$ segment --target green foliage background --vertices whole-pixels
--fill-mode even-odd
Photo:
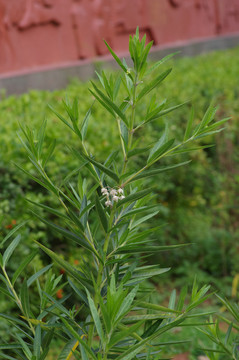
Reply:
[[[199,279],[204,280],[205,276],[215,283],[223,276],[232,276],[238,272],[238,248],[236,241],[238,234],[237,226],[238,208],[237,190],[239,179],[237,167],[239,152],[236,146],[238,142],[239,92],[238,77],[239,73],[238,62],[239,49],[217,52],[193,58],[184,58],[172,60],[173,72],[157,91],[157,99],[169,99],[167,108],[189,100],[194,105],[196,118],[200,121],[211,99],[216,104],[220,104],[216,120],[229,116],[233,117],[225,129],[216,140],[213,136],[210,142],[216,146],[190,154],[192,161],[188,166],[179,168],[155,177],[159,191],[157,200],[161,205],[161,213],[153,220],[160,224],[168,223],[156,234],[162,244],[193,243],[193,245],[161,256],[158,260],[162,266],[169,263],[174,269],[171,276],[180,279],[198,274]],[[31,200],[55,206],[54,201],[46,192],[16,168],[15,163],[22,165],[28,170],[32,170],[29,162],[25,165],[25,152],[16,134],[20,128],[18,122],[39,128],[44,118],[48,117],[47,134],[48,138],[57,138],[58,144],[57,149],[48,166],[50,175],[60,183],[66,175],[77,166],[77,159],[74,160],[64,144],[77,146],[77,138],[65,130],[64,126],[47,109],[47,103],[62,112],[61,100],[66,96],[71,99],[77,96],[79,100],[79,108],[83,118],[93,100],[88,90],[88,85],[74,79],[66,89],[51,92],[43,91],[33,91],[18,97],[13,96],[6,98],[2,92],[0,107],[0,218],[2,217],[2,231],[5,235],[12,226],[30,217],[25,210],[30,206],[23,200],[23,195]],[[119,143],[115,122],[98,103],[93,108],[88,133],[88,148],[92,147],[99,161],[108,153],[112,143]],[[29,251],[28,246],[32,243],[32,239],[39,240],[73,261],[78,259],[74,250],[37,220],[32,218],[28,224],[29,230],[25,230],[25,239],[19,249],[19,256],[25,256]],[[190,111],[190,103],[165,116],[171,131],[182,137]],[[147,144],[158,138],[164,124],[160,119],[149,124],[145,133],[140,135]],[[11,265],[13,271],[17,268],[17,263],[13,261]],[[152,185],[145,179],[145,187]],[[44,258],[38,261],[48,261]]]

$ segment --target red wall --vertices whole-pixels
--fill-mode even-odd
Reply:
[[[149,40],[153,40],[156,45],[174,44],[179,41],[185,41],[200,38],[211,37],[239,32],[239,0],[0,0],[0,73],[6,73],[14,71],[39,69],[43,66],[59,65],[82,59],[89,58],[107,53],[105,45],[101,39],[106,39],[116,51],[123,51],[127,50],[129,34],[135,31],[136,26],[140,26],[140,30],[147,33]]]

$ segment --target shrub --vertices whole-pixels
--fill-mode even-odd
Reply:
[[[156,228],[144,228],[144,222],[156,216],[159,211],[158,205],[152,201],[155,190],[144,180],[164,172],[187,164],[191,161],[175,162],[160,167],[161,159],[191,152],[197,139],[214,134],[227,119],[213,123],[216,109],[210,105],[200,123],[194,125],[194,111],[191,112],[183,138],[177,141],[173,138],[166,122],[161,133],[153,143],[145,144],[136,133],[152,122],[179,108],[182,104],[169,107],[152,96],[143,114],[141,104],[145,97],[158,87],[171,72],[170,68],[156,75],[156,71],[167,57],[149,68],[147,58],[152,43],[145,45],[145,36],[140,42],[138,29],[135,36],[129,40],[129,49],[134,65],[132,69],[119,59],[106,42],[108,49],[123,71],[122,76],[106,78],[104,71],[99,76],[101,87],[93,82],[90,91],[96,99],[111,116],[118,129],[120,148],[111,148],[104,163],[91,155],[91,147],[85,142],[91,108],[80,123],[78,100],[64,102],[66,117],[53,108],[52,112],[75,134],[77,147],[69,146],[69,150],[77,160],[76,168],[61,183],[47,173],[55,146],[55,141],[48,141],[45,120],[38,132],[22,125],[20,138],[32,165],[26,169],[18,165],[26,175],[48,192],[60,203],[61,210],[30,200],[31,204],[37,206],[33,214],[50,229],[82,249],[78,267],[72,265],[39,241],[34,241],[69,277],[66,281],[81,302],[80,308],[75,303],[71,309],[66,303],[71,294],[64,295],[61,276],[55,276],[48,265],[38,271],[29,278],[25,277],[18,292],[15,288],[15,284],[21,273],[36,255],[35,249],[23,261],[10,279],[7,269],[8,261],[20,242],[20,234],[13,239],[0,257],[1,277],[5,286],[0,290],[20,308],[21,318],[4,314],[0,316],[13,324],[14,330],[11,334],[16,343],[1,344],[1,350],[7,350],[23,359],[42,360],[47,357],[54,336],[66,343],[58,359],[68,359],[74,353],[75,358],[90,359],[100,359],[115,358],[119,360],[129,360],[137,356],[144,357],[157,356],[167,344],[160,342],[160,335],[181,324],[186,320],[199,315],[190,315],[191,311],[208,297],[209,286],[203,286],[200,290],[195,280],[189,301],[185,301],[187,290],[183,288],[177,301],[175,290],[171,295],[168,307],[152,303],[144,284],[146,280],[170,270],[156,265],[146,265],[146,258],[154,253],[179,248],[184,245],[162,245],[158,239],[153,239],[149,236],[155,234]],[[32,283],[36,283],[39,296],[39,304],[31,303],[29,294]],[[1,243],[5,244],[18,228],[15,228]],[[82,168],[86,169],[90,177],[82,178]],[[121,83],[124,88],[125,96],[118,95]],[[45,282],[40,281],[40,275],[47,273]],[[153,77],[147,81],[147,75],[154,73]],[[5,358],[13,358],[2,353]]]

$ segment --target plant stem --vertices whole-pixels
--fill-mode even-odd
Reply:
[[[128,150],[130,150],[132,145],[133,133],[135,118],[136,100],[136,93],[137,83],[138,75],[136,71],[133,87],[134,86],[133,92],[132,105],[132,109],[130,123],[129,135],[128,146]]]

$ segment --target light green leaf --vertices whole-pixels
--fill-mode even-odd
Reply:
[[[16,231],[17,231],[28,222],[26,221],[23,222],[13,228],[5,237],[2,241],[1,243],[1,247]]]
[[[118,321],[128,312],[135,297],[138,291],[138,286],[136,286],[125,298],[123,301],[117,314],[115,320]]]
[[[132,79],[132,77],[129,72],[129,71],[124,65],[122,62],[114,52],[112,49],[104,39],[104,42],[111,54],[115,60],[118,64],[128,76]]]
[[[173,69],[169,69],[159,75],[155,78],[147,85],[142,89],[137,98],[137,101],[139,101],[142,97],[150,92],[156,87],[169,75],[172,70]]]
[[[147,76],[148,75],[153,71],[156,69],[162,64],[174,56],[180,53],[178,50],[177,52],[175,52],[166,56],[154,64],[147,70],[145,75]]]
[[[18,236],[17,234],[17,237],[13,240],[5,251],[2,258],[3,262],[3,267],[5,267],[9,259],[14,251],[18,245],[20,241],[21,237],[20,233]]]
[[[30,277],[27,281],[27,286],[30,287],[33,282],[37,280],[40,276],[47,272],[52,266],[52,264],[50,264],[42,268]]]

